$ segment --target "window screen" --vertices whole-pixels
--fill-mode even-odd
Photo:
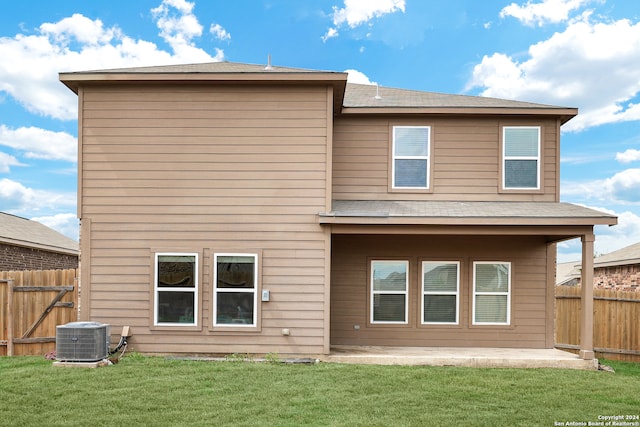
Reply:
[[[428,188],[429,176],[430,129],[430,127],[422,126],[395,126],[393,129],[393,188],[417,188],[424,189]]]
[[[474,262],[474,302],[473,307],[474,315],[473,324],[509,324],[510,320],[511,263]]]
[[[434,262],[424,261],[422,264],[422,279],[423,299],[422,303],[423,313],[422,323],[454,324],[458,323],[459,268],[459,262]]]
[[[218,326],[256,326],[257,308],[257,256],[253,254],[217,254],[213,256],[215,260],[214,295],[214,324]]]
[[[408,261],[372,261],[371,266],[371,319],[372,323],[407,323],[407,302],[408,280]]]
[[[506,189],[536,189],[540,188],[540,127],[505,127],[503,130],[503,187]]]
[[[198,285],[197,274],[197,254],[156,254],[155,259],[155,325],[195,325],[197,313],[197,289]]]

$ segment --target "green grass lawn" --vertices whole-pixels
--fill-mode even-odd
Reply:
[[[335,425],[358,426],[551,426],[555,423],[598,421],[598,416],[625,415],[640,415],[640,364],[607,362],[617,373],[549,369],[492,369],[325,364],[301,365],[231,361],[215,362],[177,360],[131,354],[124,357],[117,365],[95,369],[53,367],[52,362],[36,357],[0,357],[0,426],[135,426],[139,425],[160,426],[266,426]]]

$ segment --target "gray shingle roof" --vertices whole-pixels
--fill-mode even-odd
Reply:
[[[77,242],[38,222],[12,215],[0,212],[0,242],[13,245],[37,248],[50,251],[75,255],[79,254],[79,246]]]
[[[473,223],[516,224],[540,224],[540,220],[547,225],[554,225],[559,222],[563,224],[616,224],[615,216],[587,208],[567,203],[543,202],[479,202],[437,201],[385,201],[381,200],[359,201],[335,200],[333,204],[333,211],[319,214],[324,218],[410,218],[421,219],[420,223],[453,223],[468,224]]]
[[[353,108],[364,107],[376,108],[381,107],[422,107],[427,108],[436,107],[465,108],[529,108],[562,109],[567,108],[548,105],[477,96],[459,95],[391,88],[379,86],[347,83],[344,106]]]
[[[301,78],[305,81],[313,80],[313,75],[317,74],[320,81],[329,77],[332,81],[341,83],[336,101],[336,108],[350,108],[357,112],[358,110],[382,108],[431,109],[455,109],[466,108],[471,112],[480,109],[513,109],[529,112],[536,111],[540,113],[561,115],[564,122],[577,114],[577,109],[549,105],[477,96],[447,94],[347,83],[346,89],[342,86],[346,83],[347,73],[342,72],[273,66],[267,69],[266,64],[251,64],[227,62],[212,62],[210,63],[184,64],[100,70],[65,73],[60,73],[61,80],[73,90],[80,80],[87,81],[107,76],[105,80],[112,81],[119,74],[127,78],[141,81],[162,75],[169,76],[171,80],[179,79],[179,75],[184,75],[185,79],[196,78],[200,81],[216,80],[214,75],[218,74],[221,79],[234,75],[255,75],[257,81],[269,74],[278,75],[284,79]],[[341,99],[344,90],[344,100]]]
[[[640,264],[640,243],[637,243],[618,250],[598,257],[594,259],[594,267],[601,267],[619,265]]]
[[[223,62],[198,63],[194,64],[182,64],[155,66],[125,68],[85,71],[79,73],[82,74],[96,73],[103,74],[117,74],[121,73],[132,74],[154,74],[165,73],[169,74],[192,73],[336,73],[331,71],[325,71],[277,66],[272,66],[268,70],[266,64],[251,64],[227,62]]]

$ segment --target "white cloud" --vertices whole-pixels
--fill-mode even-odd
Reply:
[[[484,88],[481,94],[485,96],[523,100],[580,108],[580,114],[564,126],[564,130],[577,131],[602,124],[640,120],[640,105],[631,102],[640,92],[640,24],[624,19],[613,22],[591,23],[588,14],[570,22],[564,31],[555,33],[548,39],[531,46],[528,52],[528,59],[521,61],[503,53],[496,53],[486,56],[474,68],[472,78],[467,88]]]
[[[615,158],[618,162],[623,163],[630,163],[636,161],[640,161],[640,150],[632,149],[627,149],[627,150],[621,153],[620,152],[616,153],[616,157]]]
[[[15,157],[5,153],[0,152],[0,173],[9,173],[12,166],[26,166],[19,162]]]
[[[0,179],[0,206],[3,206],[3,211],[19,214],[22,216],[28,216],[36,212],[66,207],[67,208],[76,206],[77,200],[75,193],[58,193],[26,187],[21,183],[5,178]],[[30,214],[25,215],[25,212]]]
[[[515,3],[512,3],[501,10],[500,17],[510,16],[516,18],[524,24],[530,26],[536,25],[541,26],[546,23],[560,23],[568,20],[570,12],[578,9],[590,1],[588,0],[544,0],[538,3],[534,3],[529,0],[525,5],[521,6]]]
[[[34,35],[19,34],[12,38],[6,37],[0,39],[0,93],[5,92],[31,112],[64,120],[74,120],[77,116],[77,97],[58,81],[58,72],[137,66],[220,61],[224,59],[224,52],[216,48],[214,56],[195,46],[193,40],[201,35],[202,28],[192,10],[194,4],[181,0],[165,0],[152,12],[160,33],[171,48],[172,52],[161,49],[156,44],[143,40],[136,40],[127,36],[117,27],[106,28],[100,19],[92,20],[78,13],[57,22],[42,24]]]
[[[584,182],[572,182],[562,183],[561,194],[572,198],[579,198],[582,200],[595,200],[612,204],[624,204],[633,205],[640,204],[640,169],[636,168],[632,168],[621,171],[609,178]]]
[[[329,29],[321,39],[326,42],[330,38],[338,36],[338,28],[345,25],[352,29],[388,14],[399,12],[405,12],[405,0],[344,0],[344,7],[333,6],[333,12],[332,19],[334,27]]]
[[[618,216],[618,224],[614,226],[602,226],[598,225],[594,227],[594,231],[596,238],[594,245],[594,254],[598,256],[606,254],[638,242],[640,234],[640,217],[631,211],[616,212],[607,208],[587,206],[593,209]],[[581,244],[580,239],[575,239],[569,241],[558,243],[558,262],[577,261],[581,261]]]
[[[211,59],[208,53],[195,46],[193,39],[202,35],[203,28],[196,17],[193,13],[193,9],[196,4],[183,0],[163,0],[159,6],[150,11],[156,20],[156,24],[160,30],[160,35],[171,47],[174,52],[179,56],[187,56],[191,58],[196,62],[203,62]]]
[[[377,85],[377,83],[372,81],[363,73],[357,70],[352,69],[348,69],[343,72],[348,73],[347,81],[350,83],[369,85]]]
[[[4,125],[0,125],[0,145],[6,146],[24,152],[27,158],[34,158],[54,160],[62,160],[72,162],[77,162],[77,141],[75,137],[65,132],[56,132],[33,127],[23,127],[16,129],[10,129]]]
[[[214,35],[218,40],[222,40],[222,41],[231,39],[231,35],[219,24],[212,24],[210,28],[210,33]]]
[[[329,28],[325,34],[321,38],[323,42],[326,42],[328,39],[333,38],[338,36],[339,34],[338,30],[335,28]]]
[[[45,225],[50,228],[51,228],[68,237],[77,241],[79,238],[79,221],[75,213],[61,213],[56,215],[35,217],[31,218],[33,220]]]

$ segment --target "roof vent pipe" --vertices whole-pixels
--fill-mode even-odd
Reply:
[[[264,69],[265,71],[269,71],[274,69],[273,68],[271,64],[271,56],[269,53],[268,58],[268,63]]]
[[[382,98],[379,94],[379,86],[380,85],[376,84],[376,94],[374,98],[374,99],[379,100],[383,99]]]

